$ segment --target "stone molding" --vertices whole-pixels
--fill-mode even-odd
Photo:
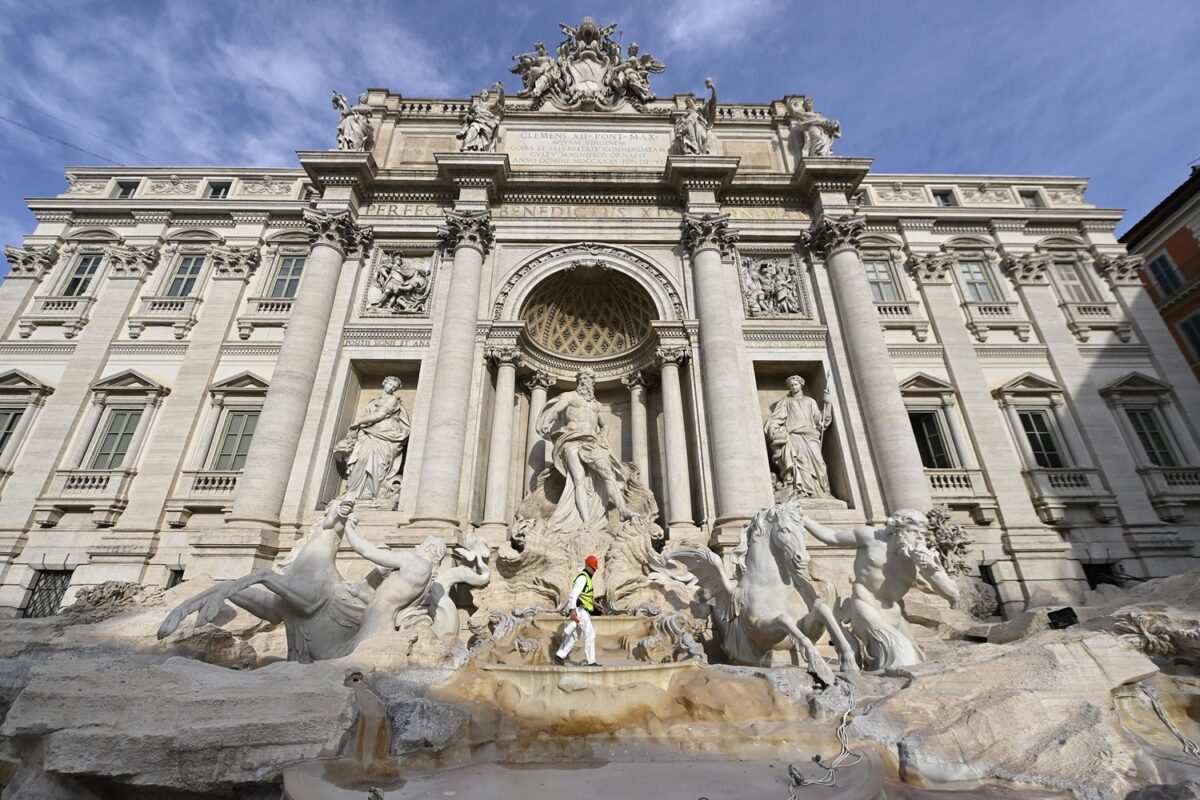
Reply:
[[[1144,257],[1135,255],[1121,255],[1117,256],[1099,255],[1093,263],[1097,271],[1113,289],[1122,286],[1142,286],[1141,273],[1144,266]]]
[[[908,272],[918,284],[950,284],[950,276],[956,261],[955,255],[946,253],[931,253],[929,254],[913,254],[910,258],[907,265]]]
[[[495,366],[510,365],[516,367],[521,365],[523,358],[520,349],[514,346],[490,346],[485,349],[484,356],[486,360]]]
[[[260,250],[256,247],[243,247],[214,245],[211,249],[211,256],[214,266],[213,279],[234,279],[247,280],[252,276],[259,265],[261,258]]]
[[[345,258],[358,250],[365,257],[370,250],[374,237],[373,227],[358,224],[350,210],[334,211],[326,211],[318,209],[303,209],[303,218],[308,231],[309,246],[321,244],[337,249]]]
[[[556,382],[554,377],[545,371],[538,370],[524,377],[522,381],[522,385],[526,392],[531,392],[536,388],[549,389]]]
[[[729,227],[730,214],[706,215],[685,214],[682,223],[682,240],[693,256],[705,249],[717,249],[723,256],[730,255],[738,239],[738,233]]]
[[[109,265],[108,278],[113,279],[145,279],[158,263],[160,256],[159,248],[155,246],[139,247],[113,244],[105,247],[103,253]]]
[[[448,251],[453,251],[461,247],[470,247],[485,255],[489,252],[494,244],[495,228],[491,220],[491,212],[486,211],[447,211],[445,224],[437,233]]]
[[[849,249],[858,250],[860,243],[860,239],[865,231],[866,223],[864,218],[851,215],[843,215],[835,218],[824,216],[816,222],[811,231],[804,236],[804,244],[814,251],[828,258],[839,252]]]
[[[683,347],[662,347],[655,350],[655,359],[659,366],[670,364],[680,367],[684,366],[691,358],[691,354],[690,349]]]
[[[10,278],[31,278],[40,282],[57,261],[58,257],[58,247],[53,245],[41,247],[30,245],[24,245],[18,246],[10,245],[5,247],[5,256],[11,265]]]
[[[1053,259],[1049,254],[1028,253],[1009,257],[1004,261],[1004,273],[1017,285],[1042,285],[1050,283],[1048,271]]]

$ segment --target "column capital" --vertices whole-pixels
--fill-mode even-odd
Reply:
[[[1144,264],[1144,257],[1126,254],[1113,256],[1101,255],[1095,259],[1094,264],[1097,271],[1114,290],[1119,286],[1142,286],[1141,274]]]
[[[1048,270],[1052,260],[1048,254],[1028,253],[1019,255],[1011,255],[1006,258],[1003,264],[1003,272],[1017,285],[1029,285],[1048,284],[1049,280]]]
[[[514,367],[519,366],[522,360],[522,355],[520,351],[517,347],[507,346],[490,346],[485,349],[485,359],[497,366],[510,366]]]
[[[365,259],[373,243],[374,232],[372,227],[360,225],[356,222],[355,216],[350,210],[332,211],[317,209],[304,209],[303,218],[308,230],[308,239],[311,247],[321,244],[337,250],[345,257],[358,250]]]
[[[523,377],[522,384],[526,391],[532,392],[535,388],[548,389],[555,384],[555,378],[548,373],[540,370]]]
[[[108,277],[112,279],[145,279],[157,264],[161,255],[158,246],[150,246],[140,247],[121,245],[109,245],[104,248],[104,256],[109,265]]]
[[[951,270],[953,269],[956,259],[953,254],[941,253],[930,253],[926,254],[911,254],[907,264],[907,270],[918,284],[942,284],[949,283]]]
[[[258,247],[245,247],[214,245],[210,252],[214,267],[213,279],[233,279],[248,280],[260,263],[261,255]]]
[[[5,256],[12,267],[8,278],[31,278],[40,282],[47,272],[54,264],[58,257],[58,247],[53,245],[40,247],[30,245],[7,245],[5,249]]]
[[[716,215],[705,215],[685,214],[682,223],[683,232],[682,237],[684,244],[693,255],[705,249],[716,249],[723,255],[729,255],[738,239],[738,233],[729,227],[730,216],[726,214]]]
[[[495,228],[492,223],[490,211],[452,211],[446,211],[446,224],[439,229],[439,235],[446,247],[452,251],[460,247],[469,247],[477,250],[485,256],[494,243]]]
[[[827,258],[841,251],[849,249],[858,250],[860,239],[865,230],[865,219],[851,214],[836,217],[822,216],[802,239],[803,244]]]
[[[687,363],[691,356],[690,349],[681,346],[679,347],[661,347],[655,350],[655,356],[656,360],[660,366],[670,365],[680,367]]]
[[[653,382],[653,377],[641,371],[636,371],[625,376],[620,379],[622,384],[629,388],[631,392],[639,389],[644,390],[650,387]]]

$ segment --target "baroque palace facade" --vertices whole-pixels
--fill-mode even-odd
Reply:
[[[70,169],[61,195],[28,200],[38,227],[6,252],[13,269],[0,288],[0,615],[48,614],[80,588],[115,579],[165,586],[196,574],[225,578],[274,563],[337,496],[353,495],[361,531],[390,547],[412,546],[432,532],[451,542],[474,526],[493,547],[508,546],[513,521],[552,455],[539,427],[543,409],[590,369],[612,449],[654,495],[669,540],[731,550],[752,512],[776,500],[798,499],[812,517],[837,527],[881,521],[895,509],[945,506],[972,537],[968,565],[995,588],[1008,613],[1032,599],[1069,602],[1091,583],[1176,573],[1194,566],[1200,531],[1200,389],[1140,280],[1141,263],[1113,238],[1120,211],[1091,206],[1078,177],[874,174],[871,160],[831,154],[841,128],[800,95],[760,105],[652,94],[648,83],[662,63],[618,46],[588,19],[551,54],[542,46],[516,63],[525,89],[507,99],[499,86],[468,100],[416,99],[372,89],[353,104],[338,95],[338,150],[298,152],[301,169]]]

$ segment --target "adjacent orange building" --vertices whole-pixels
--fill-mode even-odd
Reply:
[[[1130,252],[1145,257],[1145,266],[1142,277],[1162,316],[1185,355],[1195,375],[1200,379],[1200,165],[1192,168],[1190,177],[1120,238]]]

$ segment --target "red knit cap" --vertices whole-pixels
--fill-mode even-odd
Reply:
[[[585,564],[593,570],[598,570],[598,558],[594,555],[588,555],[585,560]]]

